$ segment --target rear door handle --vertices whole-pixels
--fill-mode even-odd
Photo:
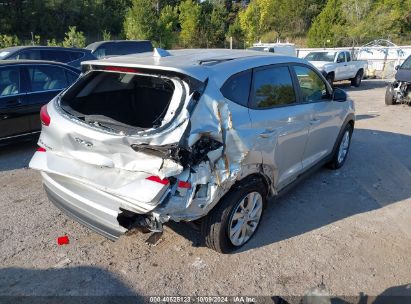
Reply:
[[[6,102],[6,105],[17,105],[21,104],[21,99],[17,98],[19,99],[16,99],[10,100]]]
[[[275,130],[268,129],[258,135],[262,138],[266,138],[271,137],[274,132],[275,134]]]

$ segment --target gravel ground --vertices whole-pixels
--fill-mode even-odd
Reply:
[[[59,212],[47,199],[41,185],[40,173],[26,168],[36,146],[32,141],[0,148],[0,295],[248,295],[304,295],[310,289],[323,281],[330,294],[340,296],[399,294],[411,288],[411,128],[410,123],[411,107],[399,105],[386,107],[384,103],[385,81],[368,79],[358,90],[344,83],[338,85],[348,91],[356,103],[357,121],[350,153],[345,165],[340,171],[320,170],[301,183],[286,195],[270,204],[257,234],[242,250],[230,255],[221,255],[204,247],[197,232],[182,224],[169,225],[156,246],[145,244],[148,235],[140,233],[122,237],[117,242],[112,242],[88,230]],[[70,237],[70,245],[58,246],[55,238],[65,234]]]

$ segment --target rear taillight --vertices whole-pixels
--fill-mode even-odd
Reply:
[[[179,196],[184,197],[186,196],[188,190],[191,189],[191,184],[190,182],[182,181],[178,181],[176,192]]]
[[[51,119],[48,113],[47,109],[47,105],[43,105],[41,108],[40,113],[40,118],[41,122],[44,126],[48,126],[50,125]]]
[[[159,183],[164,185],[168,185],[169,184],[169,180],[165,178],[166,179],[161,179],[160,177],[156,176],[150,176],[146,178],[148,180]]]
[[[125,67],[110,66],[106,66],[104,69],[104,70],[109,71],[113,71],[127,73],[136,73],[138,72],[137,69]]]
[[[179,181],[178,184],[178,188],[190,189],[191,187],[191,183],[183,181]]]
[[[42,147],[39,147],[37,150],[37,152],[46,152],[46,149]]]

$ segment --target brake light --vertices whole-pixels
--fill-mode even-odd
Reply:
[[[37,150],[37,152],[46,152],[46,149],[42,147],[39,147]]]
[[[136,73],[138,72],[137,69],[125,67],[109,66],[107,66],[103,69],[107,71],[112,71],[128,73]]]
[[[41,108],[40,113],[40,119],[42,124],[46,126],[49,126],[51,121],[51,119],[48,113],[47,109],[47,105],[43,105]]]
[[[191,187],[191,183],[182,181],[179,181],[178,184],[178,188],[190,189]]]
[[[150,176],[146,178],[148,180],[159,183],[164,185],[168,185],[169,184],[169,180],[165,178],[163,179],[159,178],[161,177],[155,176]]]

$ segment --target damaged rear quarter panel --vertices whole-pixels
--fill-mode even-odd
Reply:
[[[185,197],[171,196],[167,202],[163,204],[155,211],[166,220],[170,218],[177,221],[182,220],[192,220],[206,215],[215,205],[218,201],[231,187],[237,181],[253,173],[261,173],[262,167],[262,155],[260,151],[252,149],[256,143],[256,136],[253,131],[249,114],[247,108],[232,102],[223,97],[218,86],[214,81],[210,80],[204,93],[195,108],[191,116],[191,129],[188,138],[188,145],[193,148],[200,139],[206,137],[222,143],[221,147],[207,152],[208,159],[190,168],[189,177],[191,184],[191,189]],[[196,197],[196,188],[198,191],[198,185],[207,185],[207,197]]]

